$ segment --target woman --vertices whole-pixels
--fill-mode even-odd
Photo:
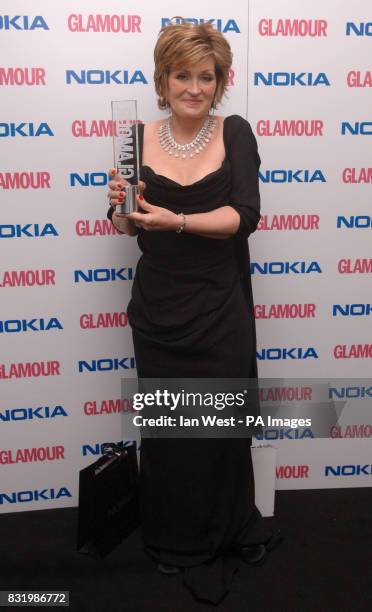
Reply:
[[[109,184],[110,209],[108,215],[119,230],[131,236],[137,235],[142,254],[137,267],[128,314],[132,329],[138,376],[145,378],[245,378],[257,376],[255,355],[256,347],[247,237],[255,230],[260,217],[258,182],[259,157],[255,138],[248,123],[236,114],[226,118],[210,114],[225,94],[232,57],[228,41],[209,25],[184,24],[163,27],[155,48],[155,84],[160,109],[170,109],[170,116],[140,128],[142,195],[138,196],[139,212],[123,215],[115,211],[116,206],[124,201],[123,182],[117,175]],[[184,583],[198,599],[218,603],[227,592],[238,562],[236,551],[249,563],[259,562],[274,543],[254,504],[254,487],[249,439],[181,439],[143,439],[141,445],[141,478],[142,534],[145,551],[157,561],[160,572],[175,573],[182,567]]]

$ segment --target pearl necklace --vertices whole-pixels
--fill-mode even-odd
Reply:
[[[212,134],[217,122],[215,118],[208,116],[203,125],[195,137],[190,143],[184,144],[180,144],[175,141],[171,132],[170,121],[172,117],[168,117],[165,121],[159,128],[158,132],[160,145],[168,154],[177,158],[186,159],[187,157],[193,158],[195,154],[198,154],[209,144]]]

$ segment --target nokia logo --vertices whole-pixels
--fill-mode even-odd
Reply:
[[[109,85],[113,84],[124,85],[130,85],[140,83],[146,85],[149,84],[142,71],[138,69],[130,72],[124,69],[112,70],[101,70],[97,69],[75,71],[70,69],[66,71],[66,83],[69,85],[75,82],[79,85]]]
[[[338,388],[336,387],[330,387],[329,392],[329,399],[357,399],[372,398],[372,386],[367,387],[365,386],[347,386]]]
[[[369,476],[372,475],[372,465],[368,464],[357,464],[355,465],[352,464],[348,465],[340,465],[336,466],[326,465],[325,468],[325,476],[348,476],[365,475]]]
[[[372,121],[365,121],[363,122],[353,122],[355,123],[343,122],[341,124],[341,134],[344,135],[348,133],[352,135],[359,135],[372,136]]]
[[[343,306],[340,304],[333,304],[332,310],[333,316],[337,316],[338,314],[342,316],[364,316],[372,314],[372,304],[346,304]]]
[[[81,281],[88,283],[97,282],[111,282],[119,280],[127,281],[133,279],[133,270],[130,266],[129,268],[123,268],[117,269],[113,268],[107,269],[101,269],[75,270],[74,273],[74,282],[78,283]]]
[[[309,183],[317,181],[326,182],[326,179],[323,173],[320,169],[313,171],[306,169],[291,170],[283,169],[274,169],[276,170],[259,171],[258,175],[260,180],[264,183]]]
[[[308,274],[314,272],[323,273],[317,261],[313,261],[309,263],[303,261],[287,262],[275,261],[273,262],[265,262],[261,264],[257,262],[251,262],[250,267],[251,274],[260,274],[264,275],[273,274],[279,275],[286,274]]]
[[[214,27],[220,32],[225,33],[229,32],[240,33],[240,30],[235,20],[231,19],[213,18],[209,19],[188,17],[187,18],[177,17],[171,19],[166,17],[161,17],[161,27],[167,26],[171,23],[175,23],[179,24],[184,22],[193,24],[194,25],[198,25],[204,23],[209,23]]]
[[[18,224],[14,225],[0,225],[0,238],[14,238],[31,237],[31,238],[48,236],[50,235],[55,236],[59,235],[56,229],[51,223],[47,223],[42,225],[28,223],[30,224],[22,225]]]
[[[102,453],[104,443],[98,443],[94,444],[82,444],[82,452],[83,456],[92,455],[101,455]],[[135,446],[136,450],[138,450],[138,442],[135,440],[124,441],[122,440],[115,443],[122,448],[133,445]]]
[[[25,15],[21,16],[22,15],[9,16],[11,15],[0,15],[0,30],[12,30],[10,29],[19,30],[29,30],[40,29],[49,30],[49,28],[43,17],[38,15],[38,16],[33,17]]]
[[[279,428],[274,428],[270,429],[265,429],[263,433],[254,435],[257,440],[275,440],[292,439],[314,438],[314,434],[310,428],[297,429],[291,428],[287,429]]]
[[[372,228],[372,217],[365,215],[359,215],[357,216],[353,215],[348,217],[342,216],[337,216],[337,228],[341,228],[343,226],[347,228],[368,228],[366,229]]]
[[[313,358],[318,360],[318,356],[316,350],[312,347],[302,348],[304,347],[294,347],[292,348],[264,348],[256,352],[257,359],[262,360],[277,360],[296,359],[294,360]]]
[[[44,122],[39,124],[29,123],[23,122],[18,124],[14,123],[0,123],[0,137],[6,138],[7,137],[14,137],[18,136],[25,137],[37,137],[46,135],[49,136],[55,136],[48,124]]]
[[[66,487],[62,487],[60,488],[49,488],[37,490],[16,491],[10,493],[0,492],[0,504],[8,503],[12,504],[54,500],[63,497],[73,497]]]
[[[131,356],[132,357],[112,358],[102,358],[97,360],[95,359],[89,361],[81,360],[78,363],[78,369],[79,373],[83,373],[84,371],[91,372],[100,372],[117,371],[121,369],[127,370],[136,368],[135,358]]]
[[[58,416],[68,416],[68,414],[60,404],[53,407],[46,406],[34,408],[17,408],[0,410],[0,424],[4,422],[9,422],[30,420],[39,419],[45,419],[54,418]]]
[[[297,86],[295,85],[304,86],[317,86],[321,85],[330,86],[330,82],[324,72],[317,73],[305,72],[294,73],[296,72],[269,72],[265,73],[259,72],[254,72],[254,85],[258,86],[261,84],[265,86]]]
[[[25,319],[17,320],[0,320],[0,333],[15,333],[31,331],[48,331],[51,329],[63,329],[63,327],[57,318],[36,318],[29,320]]]
[[[346,22],[346,36],[356,35],[357,36],[372,36],[372,22],[359,22],[359,24],[352,22]]]
[[[110,179],[107,174],[102,172],[89,173],[87,172],[82,174],[74,173],[70,173],[70,187],[75,187],[77,184],[84,187],[99,186],[105,186]]]

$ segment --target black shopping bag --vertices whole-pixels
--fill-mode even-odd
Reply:
[[[139,526],[140,520],[137,453],[135,444],[123,447],[115,444],[108,443],[103,445],[102,451],[103,455],[94,463],[81,470],[79,474],[79,498],[77,548],[78,552],[98,558],[103,558],[117,546]]]

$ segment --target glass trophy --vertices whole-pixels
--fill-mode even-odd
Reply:
[[[138,208],[136,196],[140,194],[139,185],[139,179],[140,173],[139,158],[138,124],[137,115],[137,100],[111,101],[113,126],[114,165],[121,178],[130,183],[123,188],[125,195],[124,203],[116,206],[117,213],[125,214],[137,211]]]

